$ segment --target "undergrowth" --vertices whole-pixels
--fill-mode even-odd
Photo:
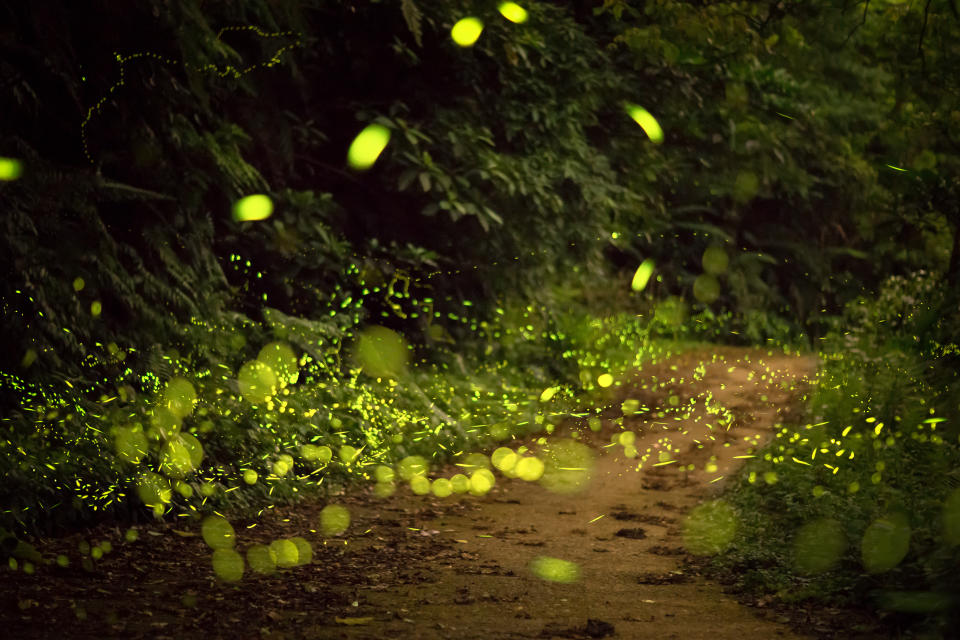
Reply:
[[[741,515],[741,530],[727,552],[711,560],[719,575],[735,575],[735,588],[752,596],[775,593],[781,602],[844,607],[866,604],[900,632],[927,637],[947,637],[959,623],[960,599],[960,548],[955,513],[960,494],[960,453],[955,384],[938,373],[936,358],[945,351],[930,316],[938,303],[928,274],[920,272],[908,278],[890,277],[876,297],[853,300],[824,341],[820,369],[806,408],[806,424],[783,425],[762,455],[745,465],[727,497]]]

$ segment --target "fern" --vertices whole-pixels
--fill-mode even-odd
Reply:
[[[422,47],[422,13],[416,5],[413,0],[401,0],[401,8],[407,26],[414,37],[417,46]]]

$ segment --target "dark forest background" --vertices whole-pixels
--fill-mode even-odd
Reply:
[[[104,517],[143,518],[144,482],[164,483],[157,516],[198,507],[202,498],[241,509],[308,490],[304,477],[222,491],[238,473],[292,456],[304,443],[361,449],[373,464],[416,454],[433,457],[506,437],[467,428],[478,422],[505,424],[525,390],[584,383],[615,360],[627,337],[785,346],[824,355],[823,381],[810,400],[810,422],[831,421],[823,440],[838,436],[855,411],[906,429],[882,483],[872,457],[862,464],[871,491],[848,526],[861,529],[877,509],[906,508],[918,529],[911,567],[892,582],[956,595],[957,542],[923,521],[947,501],[960,519],[957,469],[960,313],[960,27],[956,0],[651,1],[529,2],[523,24],[504,20],[495,3],[440,0],[36,2],[0,6],[0,155],[7,159],[0,187],[0,301],[4,347],[0,351],[0,503],[4,527],[21,535],[49,533]],[[287,387],[289,411],[251,407],[237,396],[239,369],[277,341],[291,346],[303,370]],[[370,324],[388,328],[411,346],[413,366],[393,403],[388,382],[362,374],[347,349]],[[371,122],[390,129],[390,143],[371,169],[355,171],[344,162],[350,141]],[[162,472],[176,432],[204,443],[195,476]],[[159,415],[157,398],[171,379],[189,379],[198,411]],[[251,193],[268,194],[275,206],[270,219],[244,223],[230,215],[234,202]],[[454,22],[470,14],[485,23],[476,45],[460,48],[449,37]],[[626,112],[635,103],[653,114],[665,134],[658,144]],[[629,281],[644,259],[657,265],[647,288],[631,292]],[[146,434],[144,456],[116,458],[131,433]],[[344,459],[328,476],[346,482],[366,472]],[[725,269],[703,263],[710,247],[729,258]],[[943,610],[929,596],[913,609]]]

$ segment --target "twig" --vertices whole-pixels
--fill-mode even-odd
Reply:
[[[864,25],[866,20],[868,8],[869,8],[870,0],[865,0],[864,10],[860,22],[856,25],[853,28],[849,33],[839,48],[843,48],[857,30]]]
[[[918,54],[921,59],[921,75],[925,76],[925,54],[923,48],[923,41],[925,37],[925,32],[927,27],[928,21],[929,10],[932,0],[927,0],[924,10],[923,22],[918,43]]]

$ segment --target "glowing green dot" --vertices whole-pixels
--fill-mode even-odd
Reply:
[[[129,528],[125,533],[125,538],[126,542],[131,543],[135,542],[138,539],[139,535],[137,530],[133,528]]]
[[[523,23],[528,19],[528,13],[524,8],[513,2],[503,2],[497,7],[502,16],[510,21],[518,24]]]
[[[22,173],[22,164],[19,160],[5,157],[0,157],[0,181],[12,181],[18,179]]]
[[[608,387],[612,385],[614,380],[613,376],[609,374],[602,374],[597,378],[597,382],[600,387],[604,388]]]
[[[102,305],[100,301],[95,301],[91,303],[90,310],[92,316],[96,318],[100,316],[102,312]]]
[[[632,119],[644,129],[650,140],[656,143],[661,143],[663,140],[663,133],[661,127],[653,116],[643,108],[637,105],[631,104],[627,104],[627,112]]]
[[[468,47],[473,45],[477,40],[481,34],[483,27],[482,21],[474,17],[467,17],[458,21],[451,30],[451,36],[456,44],[462,47]]]
[[[263,220],[271,216],[273,211],[273,204],[271,199],[265,194],[253,194],[240,199],[233,205],[233,219],[239,222]]]
[[[256,471],[247,469],[249,470],[244,471],[243,478],[244,482],[249,485],[257,484],[256,483],[258,479],[258,474]]]
[[[62,554],[57,556],[56,561],[57,565],[62,568],[65,568],[69,566],[69,558],[65,555]]]
[[[387,127],[377,124],[371,124],[362,130],[350,145],[347,156],[347,162],[350,167],[356,170],[366,170],[374,164],[389,142],[392,133]]]
[[[85,280],[81,277],[77,277],[73,282],[73,287],[76,292],[79,292],[83,290],[85,286]]]
[[[641,291],[646,287],[654,269],[654,263],[652,259],[645,259],[637,269],[634,275],[631,285],[632,290],[637,292]]]

